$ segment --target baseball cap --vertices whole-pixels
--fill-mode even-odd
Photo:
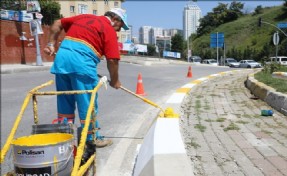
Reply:
[[[127,30],[129,29],[127,21],[127,16],[126,11],[120,8],[113,8],[109,11],[112,12],[118,15],[122,20],[124,24],[122,28],[126,30]]]

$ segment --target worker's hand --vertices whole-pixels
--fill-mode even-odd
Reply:
[[[47,46],[44,48],[44,52],[49,55],[52,56],[54,53],[55,55],[55,47],[53,46]]]
[[[115,81],[111,80],[113,81],[110,81],[110,86],[116,89],[119,89],[121,86],[121,84],[119,80]]]

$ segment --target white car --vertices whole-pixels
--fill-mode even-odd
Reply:
[[[239,67],[242,68],[261,68],[262,67],[261,64],[253,60],[241,60],[239,63]]]
[[[239,62],[236,62],[238,61],[232,58],[226,58],[225,61],[225,65],[231,67],[239,67]]]
[[[216,60],[214,59],[206,59],[202,61],[202,64],[207,64],[211,65],[218,66],[218,64]]]
[[[270,57],[270,59],[265,63],[267,64],[271,64],[272,62],[287,66],[287,56],[278,56],[276,57]]]

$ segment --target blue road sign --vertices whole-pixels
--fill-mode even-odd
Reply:
[[[214,33],[210,34],[210,47],[212,48],[223,47],[224,43],[224,33],[220,32],[218,33]]]
[[[287,22],[281,22],[277,24],[277,27],[280,28],[287,28]]]

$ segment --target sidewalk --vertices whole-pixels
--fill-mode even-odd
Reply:
[[[1,74],[21,73],[22,72],[42,71],[49,71],[51,66],[52,66],[53,62],[43,62],[43,65],[37,66],[36,63],[30,64],[5,64],[1,65]],[[120,62],[124,62],[137,64],[146,65],[164,64],[175,63],[190,64],[190,63],[168,59],[158,58],[148,58],[138,57],[140,58],[135,57],[123,56],[120,61]]]
[[[194,176],[240,175],[246,175],[255,176],[266,175],[270,176],[279,175],[287,175],[287,117],[278,112],[259,99],[255,98],[243,84],[251,70],[241,71],[228,76],[227,80],[225,75],[218,77],[195,87],[185,99],[182,105],[183,115],[181,118],[181,126],[187,148],[187,153],[193,163]],[[275,112],[273,116],[261,116],[261,109],[271,109]]]
[[[24,72],[41,71],[48,71],[52,65],[52,62],[44,62],[43,65],[39,66],[38,66],[35,64],[7,64],[1,65],[1,74],[5,74],[18,73]]]

